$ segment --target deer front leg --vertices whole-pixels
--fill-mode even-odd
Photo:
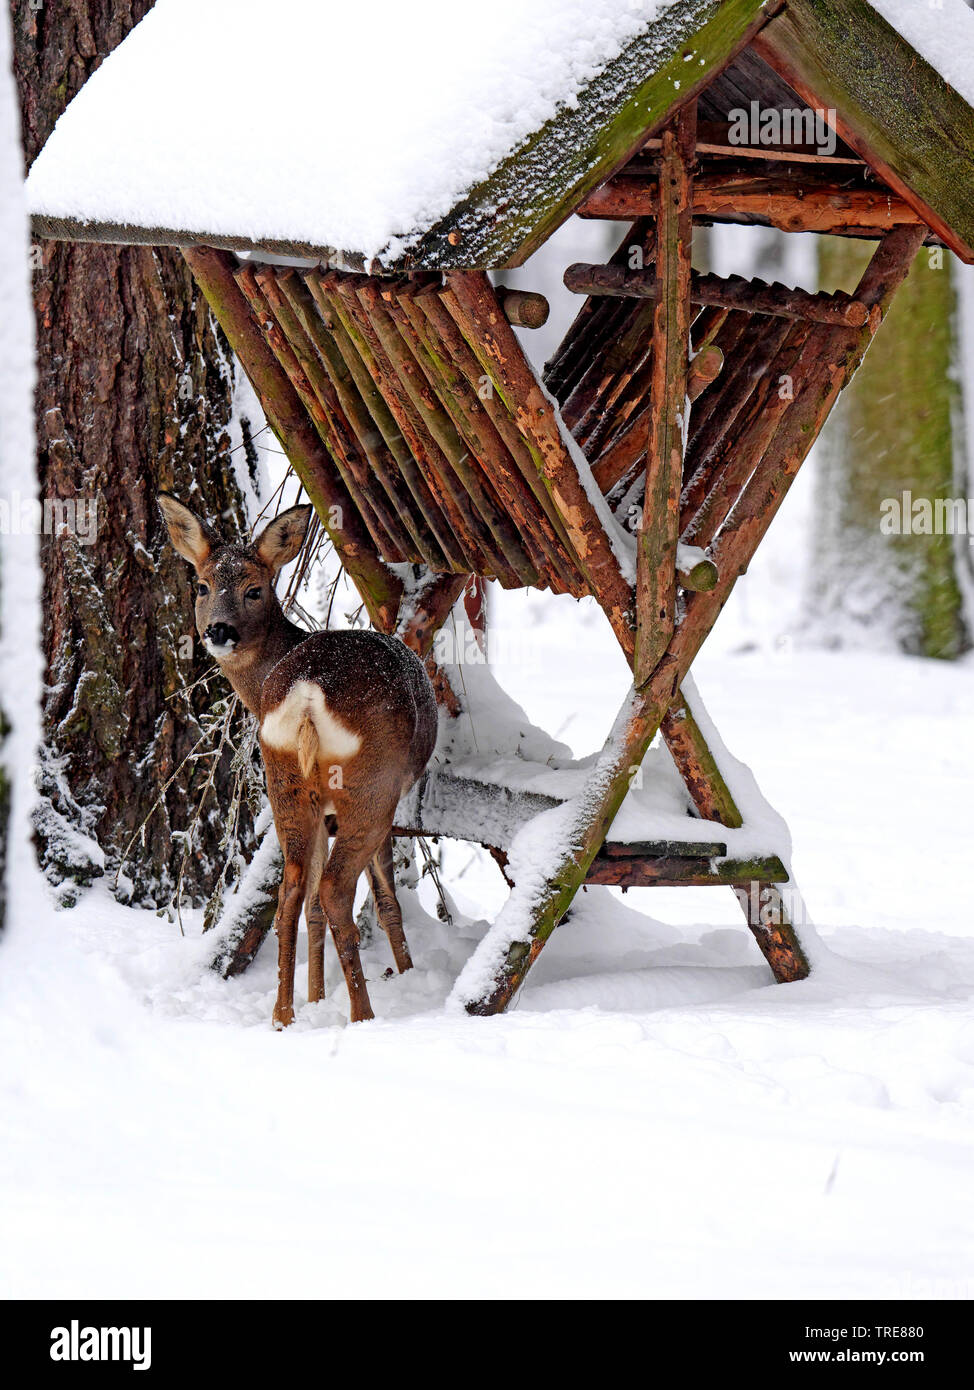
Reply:
[[[309,940],[308,963],[308,1000],[312,1003],[320,1002],[325,996],[324,956],[325,924],[319,893],[321,876],[328,856],[329,836],[327,825],[323,819],[318,829],[305,892],[305,910]]]

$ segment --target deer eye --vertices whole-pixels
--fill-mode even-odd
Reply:
[[[197,590],[198,596],[207,596],[209,592],[209,586],[204,583],[200,583]]]
[[[260,587],[252,587],[246,591],[245,598],[249,600],[259,600],[262,596],[262,591]]]

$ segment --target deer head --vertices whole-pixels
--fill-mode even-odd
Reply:
[[[208,651],[221,664],[237,665],[263,648],[270,630],[286,622],[273,586],[280,568],[296,556],[306,536],[312,512],[311,505],[295,505],[272,520],[252,543],[224,543],[187,507],[167,493],[159,493],[158,499],[174,549],[192,564],[198,577],[195,611],[197,629]]]

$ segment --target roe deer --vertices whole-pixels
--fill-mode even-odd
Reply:
[[[368,871],[377,913],[400,973],[411,966],[393,879],[391,830],[398,800],[423,773],[436,741],[437,711],[432,687],[421,660],[397,638],[363,630],[306,632],[287,619],[273,589],[278,570],[296,556],[304,540],[312,511],[311,505],[292,507],[270,522],[251,544],[223,544],[193,512],[167,493],[158,497],[172,544],[195,568],[199,581],[195,609],[198,633],[243,703],[257,718],[269,798],[285,864],[275,921],[279,942],[278,992],[272,1020],[280,1028],[292,1022],[296,935],[301,904],[305,903],[309,940],[308,998],[314,1003],[324,996],[324,922],[330,926],[349,991],[352,1022],[374,1017],[361,965],[353,910],[355,889],[362,870]],[[338,829],[328,855],[331,818]]]

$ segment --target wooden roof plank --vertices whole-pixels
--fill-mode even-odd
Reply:
[[[899,34],[875,9],[856,0],[789,0],[788,6],[755,37],[754,48],[810,105],[835,111],[834,126],[841,138],[864,158],[962,260],[974,264],[974,200],[971,195],[974,160],[974,123],[969,105]]]
[[[561,224],[590,192],[630,159],[648,134],[662,125],[678,106],[697,95],[748,43],[780,6],[781,0],[679,0],[601,72],[576,99],[506,157],[487,179],[480,183],[400,259],[402,268],[420,264],[430,268],[514,267],[522,264]]]

